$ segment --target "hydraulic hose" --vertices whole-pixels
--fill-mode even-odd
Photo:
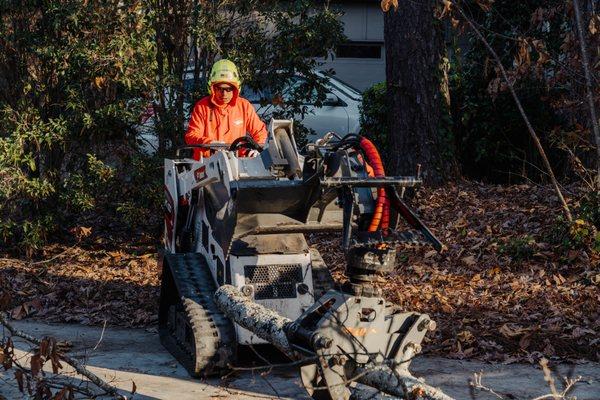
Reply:
[[[388,235],[387,234],[387,231],[389,227],[390,217],[390,200],[386,193],[386,196],[382,215],[381,228],[384,232],[384,236]],[[385,194],[385,190],[384,188],[384,192]]]
[[[368,228],[368,232],[374,232],[378,229],[380,225],[382,230],[386,231],[389,227],[390,215],[390,202],[387,198],[384,186],[377,189],[377,198],[375,208],[371,222]],[[359,143],[360,146],[373,170],[375,177],[385,177],[385,173],[382,161],[379,152],[373,143],[368,138],[361,137]]]

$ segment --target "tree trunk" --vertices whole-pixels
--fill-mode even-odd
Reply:
[[[435,0],[420,0],[418,1],[400,1],[397,9],[391,8],[385,15],[386,76],[388,97],[390,102],[390,145],[388,149],[390,173],[397,175],[411,175],[416,173],[418,163],[422,165],[423,177],[429,184],[441,184],[450,161],[443,156],[449,151],[442,151],[442,140],[439,134],[440,117],[444,108],[442,95],[440,91],[440,54],[443,48],[443,38],[439,23],[434,17],[434,8]]]

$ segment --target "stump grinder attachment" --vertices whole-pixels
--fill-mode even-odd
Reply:
[[[339,137],[331,133],[315,143],[308,144],[303,156],[297,150],[291,121],[271,120],[267,142],[263,148],[247,137],[230,144],[197,145],[214,153],[197,161],[186,157],[165,161],[165,247],[159,317],[159,331],[162,342],[193,375],[214,375],[234,363],[239,345],[270,342],[291,358],[300,361],[302,383],[314,399],[337,399],[361,398],[353,382],[359,382],[395,396],[415,398],[449,399],[444,394],[411,376],[407,369],[411,360],[421,349],[421,342],[428,331],[435,329],[435,323],[427,315],[403,310],[385,300],[381,289],[386,274],[394,269],[397,244],[427,242],[440,252],[442,245],[402,199],[403,190],[421,183],[420,177],[386,177],[377,148],[367,139],[358,135]],[[336,288],[318,251],[308,246],[303,234],[341,230],[348,282]],[[244,147],[260,150],[258,158],[245,158],[236,156]],[[401,216],[412,229],[402,232],[396,230]]]

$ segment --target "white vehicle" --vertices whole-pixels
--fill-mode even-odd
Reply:
[[[359,116],[359,106],[362,101],[362,96],[359,91],[335,77],[317,71],[318,76],[329,79],[325,86],[327,90],[327,97],[322,106],[318,107],[312,102],[305,103],[306,111],[303,115],[294,115],[294,121],[301,122],[304,127],[314,130],[314,134],[307,137],[308,141],[314,141],[322,137],[328,132],[332,131],[342,136],[351,133],[358,133],[360,129]],[[277,110],[277,106],[269,105],[261,106],[260,102],[261,98],[270,98],[268,91],[260,93],[242,88],[242,96],[252,103],[263,120],[269,120]],[[283,96],[284,102],[291,91],[305,82],[305,78],[297,75],[291,80],[289,89],[285,90]]]
[[[294,115],[294,121],[299,122],[305,127],[315,132],[306,139],[311,143],[322,137],[328,132],[332,131],[342,136],[352,133],[358,133],[360,129],[359,114],[359,106],[362,101],[362,95],[358,90],[338,79],[322,72],[316,72],[318,76],[328,78],[326,85],[327,97],[322,106],[318,107],[310,103],[304,104],[306,111],[303,115]],[[260,103],[261,99],[271,99],[268,89],[262,92],[256,92],[243,86],[241,95],[252,103],[263,121],[268,121],[278,111],[278,107],[271,104],[263,107]],[[150,106],[148,110],[144,115],[142,122],[138,128],[143,144],[143,148],[146,153],[154,153],[157,149],[157,138],[154,132],[154,119],[153,110]],[[284,101],[286,96],[293,88],[302,84],[305,78],[298,75],[290,81],[290,88],[284,91]],[[193,73],[187,72],[183,87],[187,90],[191,90],[193,83]],[[186,128],[193,105],[189,102],[184,102],[184,108],[186,115]]]

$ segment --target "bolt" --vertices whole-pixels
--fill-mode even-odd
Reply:
[[[248,297],[250,297],[252,296],[253,290],[252,286],[248,285],[243,285],[241,289],[242,294]]]
[[[320,349],[326,349],[331,347],[333,342],[333,340],[329,338],[320,336],[317,336],[314,341],[314,347]]]
[[[428,330],[432,332],[432,331],[436,330],[437,325],[435,321],[431,320],[428,327]]]
[[[334,366],[334,365],[343,366],[346,364],[347,360],[347,358],[343,355],[333,355],[330,360],[331,365]]]
[[[407,345],[407,349],[409,347],[413,349],[415,355],[421,352],[422,348],[423,347],[419,344],[414,343],[410,343]]]
[[[420,331],[424,331],[422,330],[426,329],[430,331],[434,331],[435,330],[437,325],[435,321],[427,319],[423,319],[419,324],[417,328]]]

